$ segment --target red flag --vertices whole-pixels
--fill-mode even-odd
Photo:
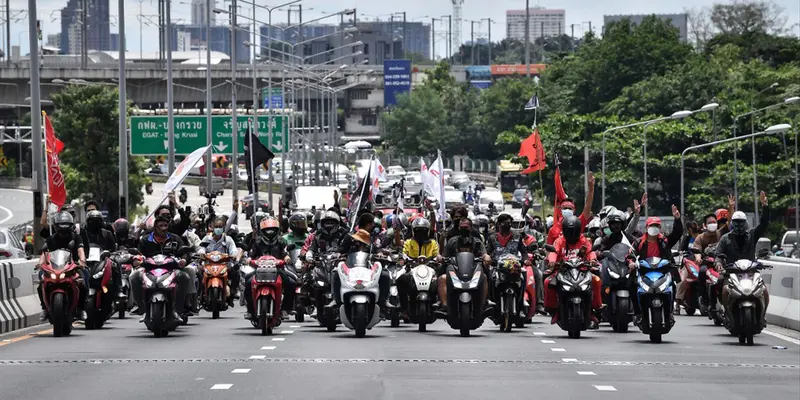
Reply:
[[[555,190],[555,198],[554,217],[554,221],[559,224],[562,218],[561,216],[560,205],[563,201],[567,199],[568,197],[563,188],[560,172],[560,167],[557,165],[554,178]]]
[[[43,113],[45,128],[46,151],[47,159],[47,166],[48,186],[51,202],[60,207],[64,205],[67,197],[64,178],[60,169],[58,155],[64,149],[64,144],[56,138],[54,130],[50,121],[46,114]]]
[[[537,127],[531,135],[522,142],[520,147],[519,156],[525,156],[528,160],[529,167],[522,171],[523,175],[542,170],[546,167],[546,162],[545,153]]]

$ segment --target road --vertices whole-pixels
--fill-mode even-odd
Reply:
[[[9,227],[27,222],[33,219],[32,197],[32,192],[18,189],[0,189],[0,227]]]
[[[461,338],[441,320],[430,326],[426,334],[409,325],[391,329],[384,320],[361,340],[342,327],[332,334],[312,323],[284,322],[273,337],[263,337],[243,319],[241,306],[225,312],[220,320],[211,320],[205,312],[165,339],[155,339],[136,319],[114,320],[99,332],[76,328],[71,338],[55,339],[46,330],[13,342],[0,342],[0,385],[4,399],[46,398],[81,399],[91,392],[109,393],[117,400],[149,398],[198,399],[266,398],[277,399],[482,399],[512,394],[535,398],[596,399],[714,399],[739,400],[759,398],[796,400],[800,389],[800,346],[764,333],[756,337],[756,346],[745,347],[703,317],[677,317],[677,325],[661,345],[652,344],[634,328],[627,334],[614,334],[606,324],[599,331],[585,332],[581,339],[570,339],[544,317],[537,317],[532,326],[502,334],[489,321],[470,338]]]

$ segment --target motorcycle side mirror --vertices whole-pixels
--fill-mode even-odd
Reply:
[[[101,253],[101,258],[106,258],[110,256],[111,254],[111,252],[107,250],[106,250]]]
[[[554,246],[549,244],[546,244],[545,247],[546,250],[550,252],[555,252],[556,250]]]
[[[769,249],[765,248],[761,248],[763,249],[760,249],[757,255],[758,258],[764,258],[768,257],[770,253]]]

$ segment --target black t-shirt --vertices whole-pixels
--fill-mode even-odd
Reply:
[[[70,232],[70,235],[62,236],[60,234],[56,233],[46,239],[46,243],[43,251],[53,251],[61,249],[71,251],[73,259],[75,262],[79,261],[78,254],[78,249],[84,247],[82,238],[76,232]],[[73,242],[72,246],[70,248],[70,242]]]
[[[112,232],[102,228],[99,232],[94,233],[82,228],[81,235],[83,238],[85,248],[91,244],[95,244],[100,246],[102,250],[110,251],[111,252],[116,251],[116,240]]]

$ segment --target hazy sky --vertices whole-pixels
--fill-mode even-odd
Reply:
[[[538,4],[544,7],[566,9],[566,25],[576,24],[575,31],[576,37],[588,28],[588,21],[592,22],[594,31],[602,27],[603,14],[618,14],[679,13],[689,8],[698,8],[726,1],[704,0],[642,0],[638,1],[622,0],[530,0],[531,7]],[[304,21],[349,8],[357,8],[358,19],[372,19],[379,17],[387,21],[390,13],[405,11],[409,20],[424,20],[429,22],[431,17],[438,18],[452,13],[452,0],[409,0],[399,1],[377,0],[303,0]],[[497,21],[492,27],[492,41],[498,40],[505,36],[505,10],[510,9],[525,9],[525,0],[465,0],[463,6],[462,40],[469,41],[470,27],[468,20],[479,20],[486,17]],[[128,51],[140,50],[140,29],[144,39],[141,47],[146,51],[157,51],[157,27],[140,23],[139,13],[156,20],[158,2],[154,0],[126,0],[125,19]],[[60,9],[66,5],[67,0],[38,0],[38,19],[42,21],[44,35],[60,32]],[[788,20],[787,27],[794,26],[794,35],[800,32],[797,25],[800,18],[800,0],[775,0],[783,9]],[[27,54],[28,22],[26,16],[23,20],[12,22],[11,45],[22,44],[22,53]],[[173,1],[172,20],[179,23],[190,21],[190,0]],[[10,0],[13,20],[18,11],[27,10],[28,0]],[[112,32],[117,32],[118,0],[111,0]],[[286,22],[286,12],[274,11],[273,22]],[[255,0],[258,5],[275,6],[290,0],[265,1]],[[267,21],[267,11],[258,9],[257,20]],[[437,53],[444,53],[444,40],[437,39]],[[240,7],[249,8],[245,3],[252,0],[238,0]],[[485,22],[480,29],[482,36],[489,28]],[[217,7],[226,8],[228,3],[217,1]],[[5,26],[0,35],[5,45]],[[217,19],[228,18],[224,15],[217,15]],[[330,18],[329,22],[336,22],[339,18]],[[252,11],[244,10],[245,14],[252,15]],[[0,0],[3,7],[7,0]]]

